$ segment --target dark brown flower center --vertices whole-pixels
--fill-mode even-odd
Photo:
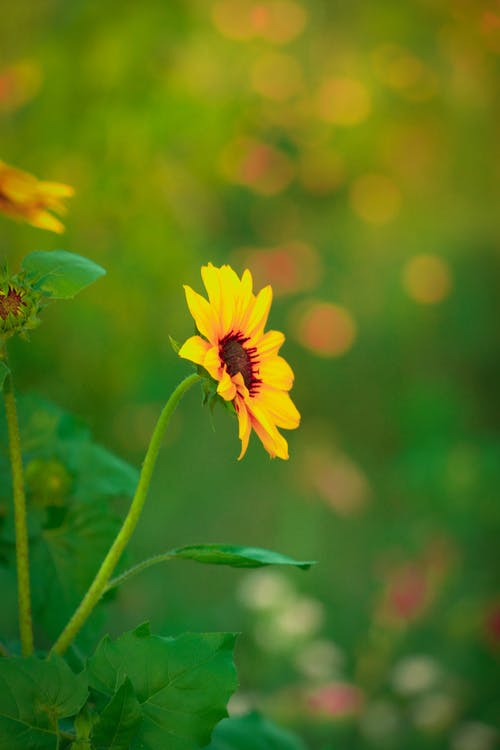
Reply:
[[[236,333],[231,332],[219,342],[219,356],[225,364],[229,375],[232,376],[241,373],[243,380],[251,395],[255,394],[261,381],[257,376],[258,372],[257,365],[258,365],[257,352],[255,347],[246,348],[244,344],[248,341],[248,337],[244,337],[242,333]]]
[[[21,308],[25,306],[20,292],[10,287],[7,294],[0,293],[0,319],[5,320],[10,313],[17,318],[21,312]]]

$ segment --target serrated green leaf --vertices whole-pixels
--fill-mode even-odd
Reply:
[[[50,637],[57,637],[80,601],[93,579],[119,528],[119,519],[113,515],[101,501],[87,504],[75,504],[70,507],[62,523],[54,528],[45,528],[32,545],[31,556],[33,606],[35,618]],[[100,625],[97,611],[80,636],[80,643],[95,637],[94,630]]]
[[[7,365],[1,359],[0,362],[0,388],[2,388],[5,380],[10,371]]]
[[[245,716],[226,719],[220,722],[214,730],[212,741],[204,750],[306,750],[305,745],[296,735],[280,727],[257,713],[252,713]]]
[[[84,672],[76,676],[61,657],[55,655],[47,660],[41,660],[33,656],[24,658],[16,657],[0,659],[0,750],[55,750],[59,747],[58,732],[58,720],[75,715],[86,701],[88,696],[87,681]]]
[[[138,730],[142,720],[142,709],[137,699],[131,681],[127,678],[101,713],[99,718],[93,727],[91,735],[93,750],[128,750],[132,741]]]
[[[299,561],[276,552],[260,548],[223,544],[200,544],[198,545],[190,545],[174,549],[167,554],[173,557],[188,559],[207,564],[223,565],[240,568],[254,568],[272,565],[294,566],[306,570],[316,563],[316,561]]]
[[[156,750],[163,747],[172,750],[197,750],[209,741],[211,732],[216,723],[226,715],[226,704],[237,684],[232,652],[236,636],[229,633],[185,634],[173,639],[151,635],[147,625],[123,635],[114,642],[108,636],[102,640],[88,665],[89,684],[94,690],[112,697],[128,676],[141,707],[142,722],[130,748],[140,750]]]
[[[26,256],[22,262],[22,268],[26,273],[27,280],[39,292],[52,299],[70,299],[83,289],[105,274],[105,270],[94,262],[82,256],[62,250],[52,251],[35,251]]]

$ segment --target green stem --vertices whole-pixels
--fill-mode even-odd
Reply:
[[[136,526],[143,508],[163,436],[173,413],[183,394],[196,382],[201,378],[198,374],[192,374],[183,380],[171,395],[160,415],[149,444],[143,464],[137,488],[128,513],[116,538],[109,550],[84,598],[52,648],[51,653],[63,654],[74,639],[88,618],[103,594],[110,578]]]
[[[19,628],[22,654],[26,656],[31,654],[34,650],[31,608],[29,568],[29,553],[23,468],[21,451],[18,419],[11,372],[5,378],[3,385],[3,391],[9,442],[9,453],[12,477],[14,510],[18,596]],[[6,347],[0,345],[0,360],[7,364]]]
[[[130,578],[154,565],[174,559],[174,556],[168,553],[162,553],[148,558],[133,566],[118,576],[109,581],[105,589],[104,593],[106,593],[114,588],[119,586],[126,582]]]

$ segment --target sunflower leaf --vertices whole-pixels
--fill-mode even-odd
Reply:
[[[82,256],[62,250],[53,251],[36,251],[29,254],[23,259],[22,268],[25,272],[27,280],[31,283],[34,288],[45,296],[54,299],[72,299],[76,294],[106,273],[104,269],[92,261]]]
[[[305,750],[305,746],[297,736],[275,724],[257,713],[252,713],[248,715],[226,719],[219,723],[214,731],[211,744],[204,750]]]
[[[185,634],[175,638],[169,638],[150,635],[149,625],[145,624],[113,641],[108,636],[103,639],[89,661],[87,670],[90,686],[98,694],[111,698],[116,704],[108,713],[118,716],[119,705],[125,707],[120,719],[122,724],[134,729],[139,704],[141,717],[133,741],[133,746],[145,750],[167,747],[171,750],[193,750],[205,746],[216,723],[226,716],[226,704],[237,684],[232,654],[236,635],[231,633]],[[138,703],[134,702],[132,695],[125,687],[121,698],[115,698],[128,678]]]
[[[129,679],[127,678],[105,707],[91,731],[92,741],[92,747],[96,750],[128,750],[142,720],[142,710]]]
[[[169,551],[168,556],[173,557],[188,559],[207,564],[223,565],[240,568],[254,568],[272,565],[279,565],[294,566],[306,570],[316,563],[316,561],[300,561],[273,551],[260,548],[223,544],[199,544],[185,546]]]
[[[88,693],[86,676],[82,673],[76,676],[61,657],[55,655],[48,659],[41,660],[35,657],[16,657],[0,659],[0,693],[2,697],[0,712],[0,750],[25,750],[29,747],[33,750],[56,750],[59,746],[58,720],[75,715],[87,700]]]

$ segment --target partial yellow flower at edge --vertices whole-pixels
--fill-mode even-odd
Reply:
[[[41,181],[32,175],[0,161],[0,212],[18,220],[24,221],[39,228],[59,233],[64,232],[64,226],[50,211],[60,214],[65,214],[66,210],[63,200],[74,195],[73,188],[65,184]]]
[[[222,398],[233,403],[238,417],[241,448],[239,459],[243,457],[247,449],[252,429],[256,432],[270,456],[288,459],[288,444],[277,428],[294,429],[300,425],[300,415],[288,393],[293,386],[294,375],[290,366],[278,353],[286,337],[279,331],[264,332],[272,300],[272,288],[267,286],[254,296],[252,275],[247,269],[240,279],[228,264],[218,268],[210,263],[200,271],[208,296],[208,300],[185,285],[187,303],[200,335],[191,336],[179,350],[179,356],[204,367],[218,384],[217,391]]]

